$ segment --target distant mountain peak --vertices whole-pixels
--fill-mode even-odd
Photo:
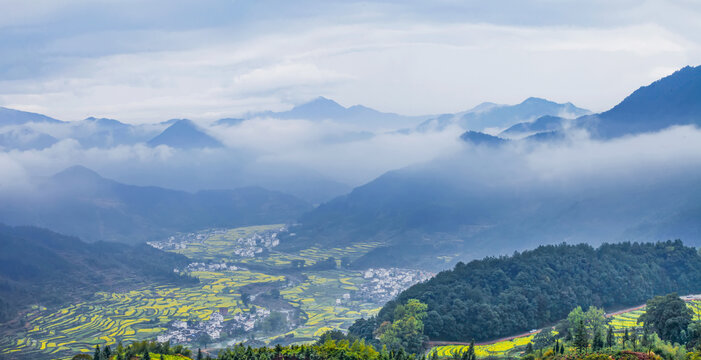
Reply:
[[[692,67],[687,66],[670,75],[660,79],[648,85],[639,88],[610,110],[597,115],[580,119],[580,126],[587,128],[596,136],[607,138],[622,136],[632,134],[658,131],[676,125],[701,125],[701,70],[701,66]]]
[[[336,112],[345,110],[347,109],[333,100],[320,96],[310,101],[296,106],[290,111],[293,112],[306,111],[304,112],[312,111],[321,113],[322,112]]]
[[[535,97],[530,97],[526,99],[520,104],[525,105],[531,105],[550,104],[558,104],[554,102],[543,98]],[[567,105],[565,104],[559,104],[562,105]]]
[[[128,127],[131,125],[126,124],[114,119],[108,118],[87,117],[83,121],[97,124],[98,125],[112,127]]]
[[[84,166],[80,165],[74,165],[63,170],[53,175],[53,179],[64,180],[100,180],[105,179],[94,171]]]
[[[204,132],[193,122],[187,119],[181,119],[176,121],[161,133],[149,141],[147,145],[151,146],[166,145],[175,148],[183,148],[187,149],[196,148],[214,148],[223,146],[220,142]]]

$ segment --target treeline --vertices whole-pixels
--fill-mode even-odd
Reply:
[[[458,263],[453,270],[442,272],[427,282],[415,285],[403,292],[394,300],[386,304],[376,317],[358,320],[350,329],[350,333],[363,339],[372,340],[383,323],[395,321],[397,304],[405,304],[410,299],[416,299],[427,305],[427,314],[423,319],[425,335],[434,340],[457,340],[474,339],[478,341],[502,337],[552,324],[566,316],[572,308],[595,306],[612,309],[641,304],[654,295],[675,292],[683,293],[701,293],[701,257],[694,248],[684,246],[680,240],[654,243],[635,243],[605,244],[597,248],[586,245],[550,245],[505,257],[491,257],[466,263]]]
[[[198,360],[212,359],[223,360],[426,360],[425,356],[414,355],[402,350],[395,351],[379,350],[361,340],[349,337],[337,331],[324,334],[316,343],[309,345],[299,345],[267,347],[254,347],[241,344],[220,350],[215,358],[198,349],[196,353],[180,345],[172,346],[168,343],[151,342],[145,341],[132,344],[126,347],[120,345],[114,350],[108,346],[103,348],[97,346],[92,356],[83,353],[74,356],[72,360],[152,360],[157,358],[161,360],[173,359],[171,355],[188,357]]]
[[[176,283],[185,285],[197,283],[199,279],[174,273],[173,268],[186,266],[190,260],[183,256],[158,250],[145,244],[134,246],[106,242],[86,243],[74,237],[65,236],[43,229],[32,227],[11,227],[0,224],[0,323],[10,319],[22,308],[32,304],[39,304],[45,306],[53,306],[82,300],[98,291],[108,291],[146,285],[156,283]]]

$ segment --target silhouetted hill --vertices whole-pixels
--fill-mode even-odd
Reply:
[[[39,228],[31,227],[12,227],[0,224],[0,322],[13,317],[16,311],[34,305],[51,306],[84,300],[98,291],[115,291],[162,283],[176,283],[185,284],[197,282],[193,279],[180,277],[173,272],[173,268],[186,266],[190,261],[181,255],[161,251],[144,244],[135,246],[104,242],[86,243],[74,237],[70,237]]]
[[[701,125],[701,66],[693,67],[688,66],[666,77],[638,89],[613,108],[601,114],[584,117],[579,120],[580,126],[587,128],[596,136],[604,138],[609,138],[646,132],[653,132],[676,125]]]
[[[41,183],[33,195],[19,194],[15,197],[8,195],[0,202],[0,221],[15,225],[33,225],[45,227],[91,241],[104,240],[134,243],[157,239],[179,231],[191,231],[214,227],[232,227],[293,221],[301,214],[311,208],[307,203],[290,195],[253,187],[230,190],[213,190],[191,193],[155,187],[125,185],[102,177],[87,168],[76,166],[59,173]]]
[[[63,122],[41,114],[34,113],[11,109],[3,107],[0,107],[0,126],[11,125],[20,125],[28,123],[63,123]]]
[[[460,139],[467,143],[474,145],[497,146],[505,144],[508,140],[495,136],[479,132],[471,131],[467,131],[460,136]]]

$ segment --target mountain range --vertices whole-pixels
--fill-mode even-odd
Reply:
[[[506,253],[540,244],[575,241],[594,243],[625,240],[662,240],[680,238],[692,245],[701,245],[701,172],[690,168],[679,174],[642,173],[619,178],[614,182],[605,180],[606,174],[600,174],[588,181],[530,181],[516,159],[495,157],[501,165],[481,164],[480,153],[467,153],[389,172],[345,195],[323,204],[300,218],[295,237],[287,246],[311,242],[334,247],[362,241],[378,241],[386,244],[355,262],[356,267],[418,265],[440,267],[442,259],[460,257],[468,259],[496,253]],[[598,136],[618,136],[662,129],[679,125],[695,124],[693,115],[701,103],[701,96],[694,96],[701,83],[701,67],[684,69],[635,92],[609,111],[595,115],[586,115],[573,120],[575,128],[587,126],[598,132]],[[533,132],[543,138],[559,136],[565,132],[556,124],[559,118],[541,117],[532,123],[522,124],[505,132]],[[462,137],[466,142],[490,146],[503,144],[504,139],[468,130]],[[654,99],[654,116],[644,117],[635,105],[643,99]]]
[[[134,244],[167,236],[175,232],[185,232],[217,227],[227,227],[290,222],[312,208],[309,204],[293,196],[260,188],[250,187],[231,190],[210,190],[191,193],[150,186],[138,186],[128,185],[104,178],[85,167],[76,166],[65,170],[49,178],[37,180],[35,190],[30,194],[4,194],[0,205],[0,222],[12,225],[32,225],[44,227],[91,241],[116,241]]]
[[[417,126],[417,131],[440,131],[451,125],[458,126],[463,129],[472,131],[485,132],[503,130],[520,123],[529,123],[543,116],[555,116],[563,118],[575,118],[591,113],[587,110],[579,108],[568,102],[561,104],[540,98],[531,97],[516,105],[503,105],[492,103],[483,103],[470,110],[454,114],[446,114],[429,119]]]

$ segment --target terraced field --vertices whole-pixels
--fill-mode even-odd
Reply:
[[[501,357],[521,351],[532,340],[535,335],[528,335],[511,340],[503,341],[486,345],[475,345],[475,354],[479,357],[485,357],[492,356]],[[463,352],[468,350],[469,346],[461,345],[446,345],[432,348],[429,353],[431,356],[434,352],[438,357],[452,357],[454,353],[461,354]]]
[[[104,345],[113,344],[119,341],[127,342],[152,338],[157,334],[165,330],[169,322],[176,320],[207,320],[214,311],[223,308],[231,309],[235,312],[248,310],[242,303],[236,289],[252,283],[282,281],[284,277],[244,271],[218,273],[204,272],[192,274],[202,279],[200,286],[193,288],[182,288],[162,286],[123,293],[97,293],[92,301],[71,305],[54,312],[36,311],[27,315],[31,327],[26,332],[10,342],[5,338],[1,344],[4,353],[10,353],[19,351],[55,354],[80,351],[87,352],[97,344]]]
[[[265,265],[273,267],[280,267],[289,266],[293,260],[305,260],[305,266],[310,266],[321,260],[325,260],[332,256],[338,261],[345,257],[354,260],[360,257],[381,244],[379,243],[370,242],[357,244],[343,248],[322,249],[315,247],[308,248],[295,253],[284,253],[275,251],[271,251],[268,256],[260,258],[251,258],[243,259],[240,263],[247,264],[252,264]]]
[[[359,273],[343,271],[325,271],[323,272],[306,273],[308,280],[296,286],[282,290],[281,295],[293,305],[302,309],[308,317],[304,325],[284,335],[292,335],[302,341],[311,340],[325,331],[333,329],[347,329],[356,319],[373,315],[380,310],[382,304],[365,303],[344,299],[344,295],[358,289],[357,286],[364,281]],[[340,303],[336,303],[336,299],[340,299]]]
[[[58,357],[71,356],[78,352],[91,352],[94,347],[154,338],[166,331],[173,321],[207,321],[214,312],[225,313],[224,322],[230,321],[235,314],[252,310],[243,304],[240,289],[245,286],[259,283],[290,284],[280,289],[283,299],[303,311],[302,325],[293,330],[274,335],[258,336],[259,339],[268,341],[284,335],[293,336],[295,342],[310,341],[327,329],[346,329],[357,318],[377,313],[382,304],[364,303],[347,298],[364,280],[359,272],[346,270],[302,271],[292,278],[280,271],[267,273],[246,270],[202,271],[190,273],[200,279],[200,284],[193,287],[154,286],[122,293],[97,293],[91,300],[57,309],[36,308],[26,316],[27,328],[13,337],[0,337],[0,355],[19,353],[24,357],[35,355]],[[272,265],[273,268],[289,266],[291,259],[302,259],[308,267],[321,259],[347,257],[358,258],[378,244],[361,244],[351,247],[325,250],[312,248],[291,254],[272,252],[261,258],[243,258],[235,256],[231,250],[231,241],[262,231],[279,228],[279,225],[235,229],[174,251],[181,253],[197,261],[225,261],[240,264],[251,263]]]

